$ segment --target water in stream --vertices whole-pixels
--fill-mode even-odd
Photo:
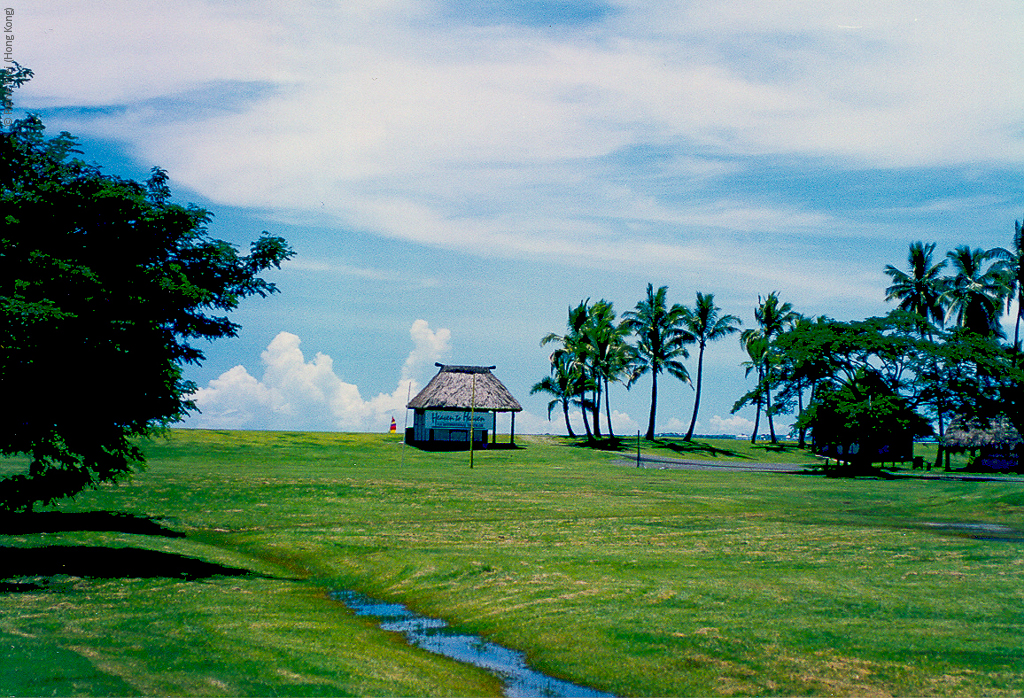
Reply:
[[[425,650],[480,667],[498,676],[504,682],[504,694],[510,698],[542,696],[573,698],[611,698],[611,694],[601,692],[547,676],[530,668],[521,653],[484,640],[478,636],[459,633],[451,630],[445,621],[416,614],[401,604],[387,603],[351,592],[332,592],[332,597],[342,602],[358,615],[379,618],[382,630],[403,633],[409,643]]]

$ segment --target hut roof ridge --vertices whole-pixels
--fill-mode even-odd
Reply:
[[[435,363],[435,366],[440,367],[440,372],[457,373],[463,373],[478,374],[489,373],[497,366],[453,365],[448,365],[440,363]]]
[[[413,409],[451,409],[464,410],[475,409],[493,411],[515,412],[522,411],[522,407],[507,388],[490,372],[494,367],[455,365],[446,365],[438,363],[439,371],[421,391],[406,406]]]

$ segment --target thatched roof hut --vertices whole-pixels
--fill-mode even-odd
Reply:
[[[990,420],[986,426],[977,420],[956,419],[945,432],[943,443],[945,447],[955,450],[962,450],[988,448],[995,448],[1007,450],[1012,450],[1024,443],[1021,435],[1006,416],[1001,416]]]
[[[496,443],[496,412],[511,412],[510,444],[514,444],[515,424],[515,413],[522,411],[522,407],[505,386],[490,371],[496,367],[445,365],[438,363],[439,371],[424,388],[406,406],[414,411],[413,427],[407,430],[406,439],[409,444],[432,444],[436,447],[452,447],[456,444],[469,444],[470,440],[486,445],[488,432],[492,443]]]
[[[512,412],[522,411],[522,407],[506,387],[490,371],[496,367],[445,365],[438,363],[440,369],[423,390],[408,403],[407,407],[413,409],[446,409],[465,410],[474,409],[483,411]]]
[[[975,420],[955,420],[944,435],[943,445],[951,451],[977,451],[978,455],[972,459],[968,467],[969,470],[984,471],[995,470],[999,471],[1020,469],[1024,439],[1006,416],[1000,416],[989,421],[987,425]]]

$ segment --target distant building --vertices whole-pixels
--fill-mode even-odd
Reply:
[[[414,411],[413,426],[407,430],[406,439],[408,443],[419,446],[449,448],[468,447],[471,432],[475,444],[486,447],[489,435],[491,444],[496,444],[496,413],[507,412],[511,414],[510,444],[514,444],[515,430],[515,413],[522,411],[522,407],[505,386],[491,372],[495,367],[445,365],[438,363],[439,371],[424,388],[406,406]]]
[[[943,442],[944,447],[951,451],[970,451],[978,454],[971,462],[970,468],[979,471],[992,471],[1019,470],[1021,466],[1021,452],[1024,447],[1024,440],[1007,417],[1001,416],[991,420],[986,424],[973,420],[956,419],[946,431]]]

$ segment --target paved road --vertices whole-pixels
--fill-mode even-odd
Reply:
[[[760,463],[717,460],[693,460],[648,456],[642,456],[640,466],[646,469],[669,469],[703,471],[732,472],[800,473],[814,464],[778,463]],[[887,478],[911,478],[933,480],[978,481],[1005,482],[1024,485],[1024,478],[1020,477],[969,473],[936,471],[919,471],[912,473],[905,473],[882,475]],[[636,467],[636,456],[628,459],[624,458],[614,461],[619,465]]]

